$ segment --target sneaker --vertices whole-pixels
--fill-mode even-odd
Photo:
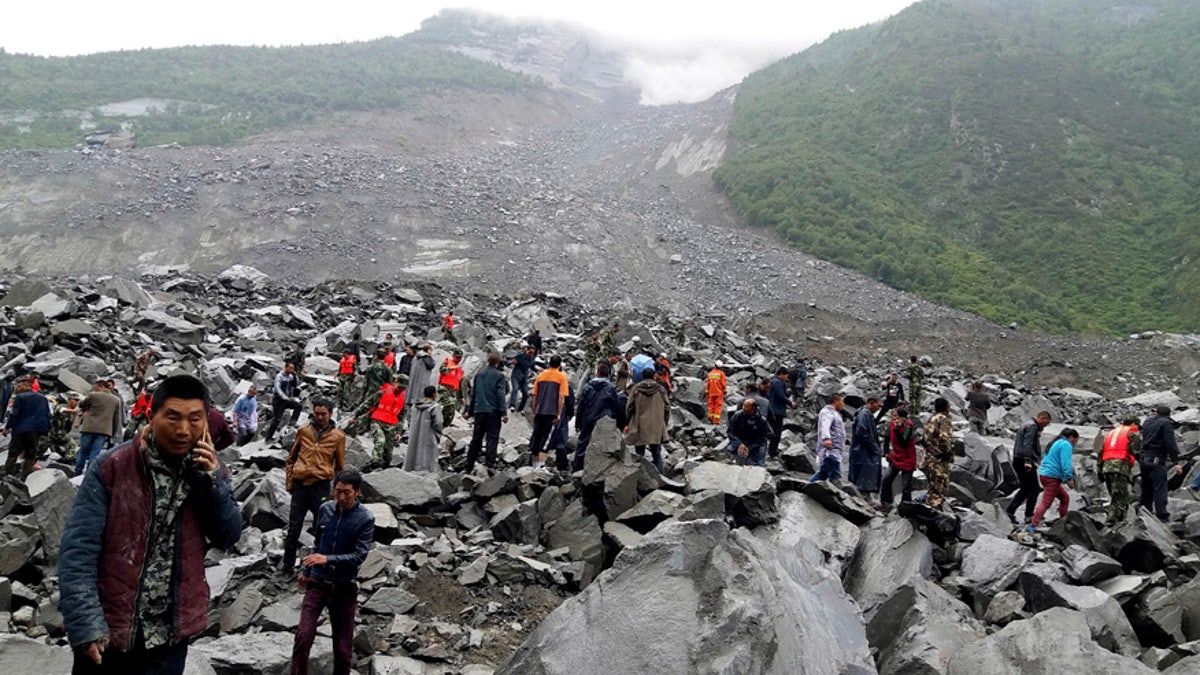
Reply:
[[[1011,522],[1013,526],[1018,526],[1020,524],[1015,514],[1006,512],[1007,516]]]
[[[1038,528],[1031,524],[1025,527],[1025,532],[1031,534],[1035,534],[1038,532]]]

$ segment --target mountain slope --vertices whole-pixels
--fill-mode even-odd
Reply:
[[[1200,52],[1192,40],[1200,31],[1200,3],[1163,0],[1128,10],[1080,0],[1066,2],[927,0],[882,23],[846,32],[748,77],[740,89],[731,130],[733,149],[715,179],[747,221],[774,228],[806,251],[869,273],[890,284],[994,319],[1059,330],[1126,331],[1148,328],[1200,329],[1200,243],[1195,235],[1200,224],[1200,156],[1195,113],[1200,103]]]

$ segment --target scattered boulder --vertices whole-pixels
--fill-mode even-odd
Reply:
[[[846,589],[857,601],[867,619],[871,620],[882,603],[900,588],[916,579],[931,579],[934,574],[931,543],[905,519],[889,518],[875,521],[862,530],[862,537],[853,560],[845,572],[844,584]]]

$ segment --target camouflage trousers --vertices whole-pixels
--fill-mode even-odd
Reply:
[[[123,434],[123,440],[127,441],[131,440],[145,422],[144,418],[132,418],[131,416],[125,427]]]
[[[396,441],[398,425],[387,424],[376,420],[370,420],[370,433],[374,447],[373,454],[374,459],[382,464],[384,468],[390,467]]]
[[[339,411],[345,411],[351,409],[355,402],[357,391],[354,382],[355,378],[354,374],[338,374],[337,397],[337,403]]]
[[[950,477],[950,466],[949,462],[927,457],[923,470],[925,472],[928,484],[927,494],[925,503],[932,508],[940,509],[947,495]]]
[[[1130,502],[1131,467],[1125,460],[1106,460],[1102,467],[1102,476],[1106,484],[1111,499],[1108,511],[1107,524],[1113,526],[1124,521]]]
[[[921,410],[923,391],[923,382],[919,380],[912,382],[908,394],[908,402],[907,409],[911,415],[917,415]]]
[[[66,462],[74,459],[77,452],[77,445],[75,439],[71,437],[69,433],[64,435],[52,433],[39,435],[38,444],[38,451],[40,456],[44,456],[51,448],[56,449]]]
[[[453,420],[459,408],[459,391],[444,385],[439,385],[438,400],[442,410],[442,419],[444,428],[449,426]]]

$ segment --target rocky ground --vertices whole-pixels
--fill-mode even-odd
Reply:
[[[1185,336],[1157,335],[1112,341],[1077,340],[1078,350],[1012,371],[1001,366],[1021,360],[997,347],[1052,340],[992,326],[993,334],[971,336],[968,323],[947,320],[927,356],[926,407],[937,394],[952,401],[960,443],[952,474],[951,509],[941,514],[917,504],[883,516],[850,485],[806,482],[815,466],[813,426],[819,398],[843,390],[853,411],[917,341],[883,321],[867,336],[861,323],[805,305],[759,317],[677,317],[641,308],[598,311],[553,294],[462,293],[433,283],[337,282],[292,285],[242,267],[215,276],[182,273],[129,277],[13,278],[0,282],[0,370],[37,371],[52,395],[83,390],[94,377],[113,376],[126,400],[132,400],[127,378],[133,355],[152,344],[162,352],[151,376],[187,369],[205,379],[223,411],[252,382],[264,391],[282,362],[281,345],[306,344],[305,399],[333,391],[336,355],[357,327],[370,347],[386,333],[436,341],[438,358],[453,345],[439,340],[438,317],[448,307],[459,317],[458,338],[473,372],[490,349],[511,353],[517,339],[536,324],[577,380],[587,331],[620,320],[619,342],[671,354],[677,383],[665,474],[625,448],[613,424],[598,426],[584,471],[570,475],[526,469],[529,423],[518,415],[503,428],[501,473],[489,478],[461,473],[470,425],[458,418],[445,434],[440,474],[412,474],[395,467],[368,472],[363,496],[377,517],[376,545],[362,571],[356,656],[360,673],[703,672],[716,666],[726,672],[1193,672],[1200,663],[1200,500],[1180,486],[1200,470],[1200,397],[1167,369],[1138,373],[1100,367],[1106,360],[1193,361],[1200,346]],[[256,443],[223,451],[248,527],[233,551],[209,554],[207,575],[213,600],[209,629],[191,651],[191,673],[285,673],[300,594],[276,573],[287,510],[282,447]],[[26,482],[0,481],[0,672],[65,672],[68,661],[56,594],[56,546],[76,487],[67,462],[55,452]],[[1171,521],[1164,524],[1135,508],[1119,529],[1101,528],[1107,496],[1097,475],[1093,441],[1117,418],[1161,403],[1174,408],[1186,471],[1172,479]],[[730,463],[722,428],[705,424],[700,377],[713,360],[725,362],[732,393],[741,383],[770,373],[804,349],[814,378],[807,401],[786,421],[782,456],[764,469]],[[1013,429],[1040,408],[1054,413],[1046,438],[1067,423],[1081,431],[1071,512],[1033,537],[1014,529],[1000,510],[1016,486],[1007,460]],[[969,432],[961,417],[965,382],[982,376],[995,402],[987,437]],[[350,441],[350,463],[362,467],[372,449],[369,437]],[[329,668],[330,642],[321,638],[313,651],[317,668]],[[1089,385],[1059,382],[1053,372],[1073,375]]]

